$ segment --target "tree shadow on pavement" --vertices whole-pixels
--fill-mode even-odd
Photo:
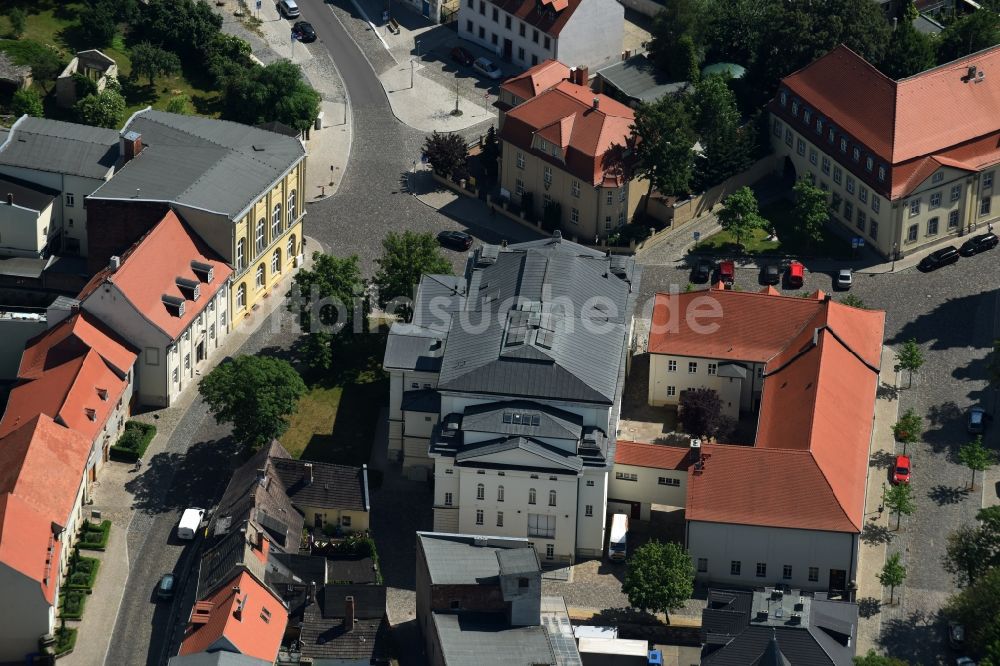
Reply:
[[[884,451],[877,451],[870,457],[869,466],[875,468],[888,470],[894,465],[896,456],[892,452]]]
[[[125,484],[125,489],[133,495],[133,509],[150,514],[157,514],[194,506],[203,507],[213,504],[230,477],[229,471],[234,462],[242,461],[241,448],[232,438],[198,442],[192,445],[185,454],[162,452],[153,456],[139,473]]]
[[[930,614],[920,609],[899,618],[883,619],[879,643],[888,654],[912,664],[939,664],[939,658],[944,649],[942,638],[945,634],[942,619],[935,614]]]
[[[885,342],[891,345],[900,344],[908,340],[915,339],[917,343],[926,349],[941,350],[968,347],[971,340],[969,333],[983,303],[992,301],[983,300],[995,297],[991,291],[972,295],[951,298],[941,303],[928,313],[921,315],[906,323],[894,337]]]
[[[870,618],[881,612],[881,600],[871,597],[865,597],[857,600],[859,615],[863,618]]]
[[[961,435],[962,430],[961,423],[962,411],[954,401],[949,401],[933,406],[928,410],[926,417],[929,424],[923,435],[923,441],[930,444],[935,453],[940,453],[954,447],[956,443],[965,441]]]
[[[893,539],[894,533],[884,526],[867,523],[863,529],[860,537],[863,542],[870,545],[883,544],[888,544]]]
[[[880,382],[880,383],[877,389],[877,398],[879,399],[892,401],[898,399],[900,394],[900,389],[896,386],[890,384],[886,382]]]
[[[928,493],[928,497],[934,501],[939,506],[955,504],[961,503],[967,499],[970,493],[970,489],[966,487],[955,487],[939,484],[932,487]]]

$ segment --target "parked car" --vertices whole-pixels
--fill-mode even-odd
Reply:
[[[718,279],[723,283],[726,288],[730,288],[733,286],[735,278],[735,266],[732,260],[721,261],[719,268],[719,274]]]
[[[909,456],[903,455],[896,456],[896,459],[892,474],[892,484],[910,484],[910,471],[911,469]]]
[[[802,288],[804,281],[804,265],[793,259],[788,266],[787,279],[789,288],[795,289]]]
[[[300,21],[293,24],[292,35],[298,40],[302,42],[314,42],[317,38],[316,33],[313,27],[309,22],[304,21]]]
[[[838,273],[835,284],[837,288],[843,290],[849,290],[853,283],[853,274],[851,269],[841,269]]]
[[[188,508],[183,513],[177,527],[177,538],[184,540],[193,540],[199,529],[206,510],[199,508]]]
[[[995,233],[987,233],[974,236],[965,242],[960,249],[960,253],[964,256],[971,256],[976,254],[996,247],[1000,241]]]
[[[976,666],[976,662],[972,659],[966,656],[963,656],[956,658],[955,662],[956,666]]]
[[[476,58],[466,49],[460,46],[456,46],[450,50],[450,56],[452,60],[466,66],[471,66]]]
[[[984,432],[986,424],[989,419],[989,417],[984,408],[976,406],[969,409],[967,415],[967,429],[970,434],[980,434]]]
[[[297,0],[278,0],[277,5],[277,9],[280,15],[286,18],[295,18],[300,17],[301,13],[296,1]]]
[[[919,262],[918,267],[920,270],[925,272],[934,270],[944,266],[957,262],[960,257],[959,251],[953,246],[949,246],[931,253]]]
[[[479,57],[473,63],[473,69],[487,77],[496,80],[502,78],[503,74],[502,70],[497,65],[487,58]]]
[[[760,279],[761,283],[767,285],[775,285],[780,283],[781,273],[779,266],[773,263],[766,263],[762,269]]]
[[[175,576],[170,573],[166,573],[161,578],[156,589],[156,596],[158,600],[171,600],[174,594],[175,580]]]
[[[711,261],[704,259],[700,259],[696,264],[692,272],[691,278],[694,283],[705,283],[710,280],[714,267],[713,263]]]
[[[965,643],[965,629],[963,624],[953,621],[948,623],[948,638],[949,646],[955,650],[963,650]]]
[[[447,230],[439,233],[437,239],[442,246],[450,247],[454,249],[465,251],[471,248],[474,238],[469,234],[464,232]]]

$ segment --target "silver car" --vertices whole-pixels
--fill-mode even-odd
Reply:
[[[838,289],[849,290],[853,283],[853,275],[851,269],[841,269],[837,276],[835,284]]]
[[[481,57],[475,60],[473,64],[473,69],[487,77],[496,80],[502,78],[503,74],[502,70],[497,65],[487,58]]]

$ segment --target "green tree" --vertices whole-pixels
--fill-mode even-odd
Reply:
[[[896,440],[904,443],[904,454],[906,451],[906,446],[917,441],[923,429],[923,422],[921,417],[917,415],[913,409],[909,407],[893,426],[893,433]]]
[[[868,309],[864,301],[859,297],[854,294],[847,294],[841,299],[841,303],[848,306],[860,309]]]
[[[208,405],[217,423],[229,423],[233,425],[233,434],[237,441],[256,448],[283,434],[288,428],[287,417],[297,411],[298,401],[307,389],[300,376],[288,362],[271,357],[244,355],[216,367],[199,383],[199,393]]]
[[[754,230],[764,228],[768,222],[759,214],[757,200],[752,190],[748,187],[744,186],[726,198],[723,202],[723,208],[718,212],[717,216],[721,227],[733,236],[738,246],[742,246],[744,241]]]
[[[88,0],[81,9],[78,15],[77,25],[80,31],[80,38],[91,48],[100,48],[111,44],[117,31],[117,18],[114,3],[110,0]]]
[[[481,156],[482,163],[487,175],[491,180],[496,178],[498,171],[498,160],[500,153],[496,129],[492,124],[486,132],[483,142]]]
[[[890,587],[890,605],[894,603],[894,588],[901,585],[905,579],[907,574],[905,566],[900,562],[901,556],[898,552],[889,556],[886,560],[883,567],[878,575],[878,579],[883,587]]]
[[[319,111],[320,95],[305,82],[300,67],[287,60],[280,60],[263,67],[254,66],[233,71],[225,81],[222,98],[223,118],[253,125],[274,121],[279,121],[302,132],[311,127]]]
[[[19,39],[24,33],[26,28],[27,16],[24,10],[19,7],[13,7],[8,13],[8,18],[11,28],[11,34],[15,39]]]
[[[633,130],[637,140],[634,147],[636,155],[636,174],[650,181],[651,189],[668,196],[682,196],[689,193],[693,166],[693,155],[692,148],[695,142],[695,135],[684,103],[679,99],[668,95],[655,102],[641,105],[636,109]],[[646,206],[650,199],[647,195]]]
[[[882,72],[892,79],[899,79],[911,76],[933,67],[937,64],[934,43],[929,36],[915,29],[911,21],[903,20],[896,27],[891,35],[881,67]]]
[[[792,214],[799,222],[799,231],[805,238],[807,247],[822,240],[823,236],[823,230],[829,218],[829,210],[826,192],[814,185],[803,177],[797,181],[793,188],[795,200]]]
[[[706,45],[709,62],[725,61],[739,63],[748,63],[759,50],[761,39],[766,27],[764,23],[767,17],[770,0],[730,0],[726,2],[714,2],[712,8],[712,17],[706,28]]]
[[[654,539],[636,549],[631,557],[621,590],[627,596],[631,606],[645,612],[650,611],[667,613],[682,607],[692,594],[695,571],[690,557],[683,547],[673,542],[663,543]]]
[[[959,449],[958,456],[961,463],[970,469],[972,476],[969,488],[975,489],[975,474],[986,470],[996,462],[996,455],[994,451],[985,447],[983,444],[981,434],[972,441],[964,445]]]
[[[113,129],[119,129],[124,121],[126,106],[124,98],[116,88],[109,86],[102,92],[96,95],[90,95],[78,101],[74,107],[77,118],[81,123],[98,127],[103,127]]]
[[[132,47],[131,54],[132,73],[134,77],[143,76],[148,78],[149,86],[153,86],[157,76],[168,76],[174,74],[180,70],[180,61],[177,55],[172,52],[154,45],[149,42],[141,42]]]
[[[17,51],[9,54],[17,64],[30,66],[32,74],[33,81],[41,85],[46,93],[50,90],[53,82],[65,67],[65,63],[56,48],[28,39],[24,39],[19,42]]]
[[[896,484],[891,486],[885,491],[884,503],[891,513],[896,515],[897,519],[896,531],[900,530],[901,518],[902,515],[912,515],[916,508],[912,494],[912,490],[910,484]]]
[[[210,74],[218,85],[223,86],[230,76],[241,75],[254,64],[250,58],[251,48],[249,43],[238,37],[219,32],[213,36],[206,48],[204,59]]]
[[[938,63],[943,64],[955,60],[997,44],[1000,40],[1000,16],[995,8],[983,7],[958,19],[946,27],[938,36]]]
[[[366,284],[361,272],[359,260],[355,254],[345,259],[317,252],[313,256],[313,265],[311,269],[299,271],[293,279],[292,296],[288,305],[289,310],[297,314],[302,330],[308,334],[306,342],[308,363],[313,370],[330,370],[333,365],[335,347],[347,336],[353,333],[363,333],[366,329],[370,308],[366,293]]]
[[[1000,568],[993,567],[975,582],[951,597],[944,610],[945,616],[965,625],[967,649],[970,653],[986,655],[992,664],[1000,663],[1000,651],[996,648],[1000,647]],[[986,660],[980,660],[981,665]]]
[[[78,72],[74,72],[71,76],[74,86],[75,94],[77,100],[82,99],[90,95],[97,95],[99,91],[96,82],[92,79]]]
[[[37,91],[32,88],[23,88],[18,90],[13,94],[11,104],[11,109],[14,115],[19,116],[26,114],[35,117],[43,117],[44,113],[42,101],[41,97]]]
[[[874,649],[870,649],[864,656],[855,656],[853,662],[855,666],[909,666],[909,662],[893,657],[877,654]]]
[[[695,159],[695,177],[697,190],[704,190],[745,169],[752,162],[753,140],[752,132],[745,132],[741,125],[735,97],[724,76],[716,74],[702,79],[696,83],[693,94],[688,98],[689,112],[704,151]]]
[[[465,141],[460,134],[452,133],[439,133],[435,131],[425,139],[422,151],[435,173],[445,178],[450,177],[458,171],[464,168],[468,154],[468,150]]]
[[[994,506],[981,509],[977,514],[978,525],[963,525],[949,535],[944,562],[944,568],[955,576],[961,586],[971,586],[990,570],[1000,566],[1000,507]]]
[[[165,108],[166,112],[184,115],[191,115],[191,99],[186,95],[182,94],[174,96],[169,99]]]
[[[901,370],[907,370],[909,378],[908,388],[912,386],[912,374],[921,368],[925,361],[922,349],[913,338],[903,343],[896,355],[896,362],[895,369],[897,372]]]
[[[658,68],[666,72],[671,81],[695,81],[702,47],[709,3],[704,0],[666,0],[664,7],[654,18],[651,33],[652,38],[649,45],[649,52]],[[692,78],[692,65],[695,71]]]
[[[145,6],[130,23],[130,37],[136,42],[147,41],[157,46],[166,47],[175,52],[186,62],[193,65],[202,65],[205,54],[221,30],[223,20],[221,15],[215,13],[210,5],[202,0],[148,0]]]
[[[423,274],[452,274],[452,267],[449,261],[442,255],[435,237],[431,234],[406,231],[402,233],[391,232],[382,240],[383,250],[381,258],[377,259],[378,269],[373,281],[378,291],[379,304],[384,308],[397,299],[405,299],[411,297]],[[399,310],[404,316],[408,316],[411,311],[408,304],[398,304]]]

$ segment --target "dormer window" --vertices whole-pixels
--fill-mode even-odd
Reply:
[[[190,265],[192,270],[201,282],[210,283],[214,280],[214,267],[210,264],[194,260],[192,260]]]
[[[545,140],[540,138],[539,141],[539,149],[543,152],[547,152],[549,148],[549,143]]]
[[[197,301],[200,296],[200,282],[181,277],[177,277],[175,282],[180,291],[188,300]]]
[[[782,106],[786,106],[787,102],[787,94],[785,91],[781,91],[780,96],[780,103]]]
[[[108,397],[108,390],[104,388],[97,388],[97,392],[99,397],[102,401],[107,401]]]
[[[96,421],[96,410],[89,408],[85,408],[85,413],[87,418],[91,421]]]
[[[798,114],[799,106],[797,101],[793,101],[792,104],[792,115],[794,116],[798,116]]]
[[[180,317],[184,316],[185,306],[185,300],[179,297],[170,295],[162,295],[162,301],[167,308],[169,312],[175,316]]]

